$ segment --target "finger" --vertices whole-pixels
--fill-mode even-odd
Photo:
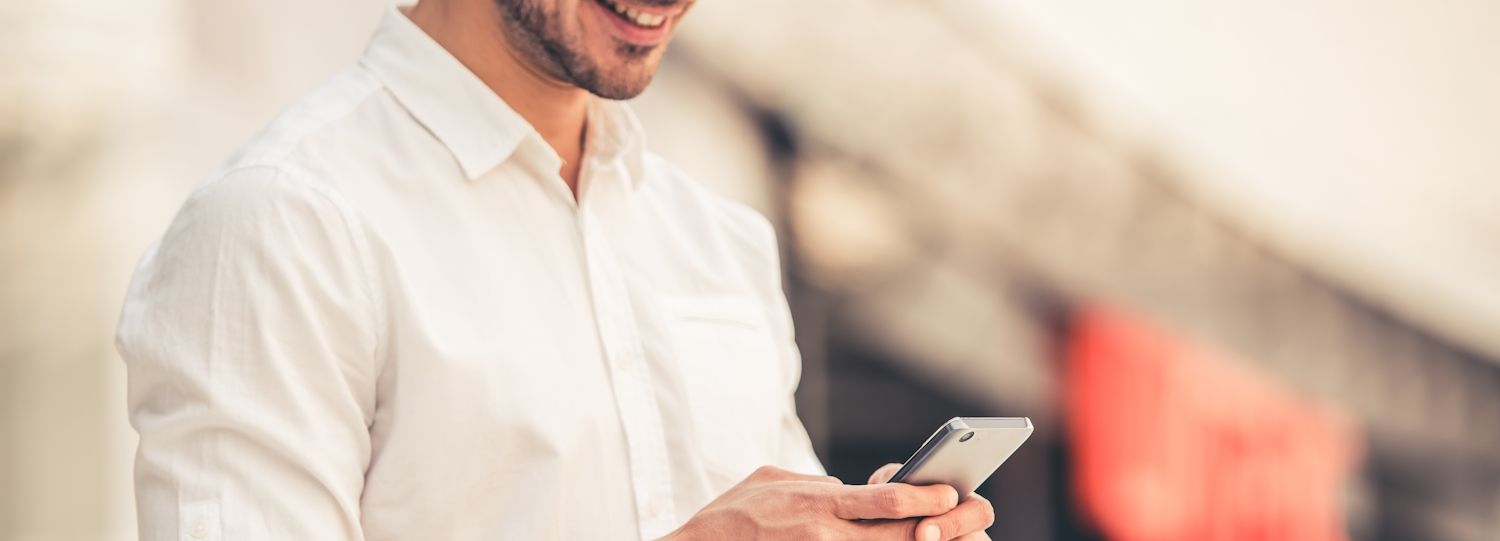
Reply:
[[[888,482],[901,468],[903,464],[891,463],[881,467],[871,474],[867,484],[880,484]]]
[[[919,521],[916,529],[919,541],[946,541],[977,532],[981,532],[992,525],[994,521],[994,512],[991,503],[986,499],[976,494],[970,494],[965,500],[952,510],[941,515],[928,517]],[[933,537],[922,537],[926,535],[934,535],[927,532],[935,527],[938,533]]]
[[[955,508],[958,498],[955,490],[946,485],[915,486],[897,483],[850,486],[839,491],[835,498],[835,515],[846,520],[867,519],[898,519],[941,515]]]
[[[867,520],[847,523],[856,525],[859,529],[851,538],[866,541],[912,541],[921,539],[916,537],[915,528],[917,523],[916,519],[903,519],[901,520]]]
[[[788,480],[795,474],[791,472],[773,466],[767,465],[758,468],[751,473],[742,483],[747,484],[755,484],[769,482]]]
[[[860,528],[852,538],[868,541],[928,541],[920,535],[921,531],[916,527],[917,521],[912,519],[904,520],[883,520],[863,521],[849,524],[857,524]],[[952,541],[993,541],[984,531],[966,534]],[[929,533],[934,541],[943,541],[939,532]]]

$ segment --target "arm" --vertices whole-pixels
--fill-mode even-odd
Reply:
[[[796,385],[795,380],[786,394],[784,412],[782,416],[780,439],[777,450],[776,465],[792,471],[820,475],[824,474],[825,470],[814,451],[807,432],[797,413],[794,396]],[[794,366],[800,366],[800,358],[795,347],[792,343],[790,354],[794,360]]]
[[[373,421],[379,315],[361,234],[351,223],[351,213],[322,189],[275,169],[261,167],[236,170],[198,190],[187,202],[160,243],[143,261],[128,293],[116,342],[127,365],[129,418],[141,436],[136,466],[136,492],[141,540],[178,539],[361,539],[358,507],[370,451],[368,428]]]
[[[785,296],[782,290],[774,231],[765,219],[747,209],[733,206],[733,211],[748,214],[752,219],[739,223],[752,225],[745,230],[760,256],[757,276],[762,277],[771,330],[775,335],[784,377],[782,427],[776,460],[779,467],[765,466],[700,510],[682,527],[660,541],[800,540],[923,541],[985,541],[983,530],[993,522],[993,512],[982,498],[972,497],[960,506],[957,493],[948,485],[922,486],[883,483],[896,470],[887,468],[868,485],[846,486],[837,479],[821,475],[823,471],[796,412],[793,397],[800,375],[800,360]]]
[[[768,222],[761,218],[768,241],[771,266],[766,272],[772,282],[768,289],[769,324],[776,342],[785,383],[780,438],[777,448],[776,465],[789,470],[803,473],[822,475],[826,471],[815,453],[809,437],[796,409],[795,394],[800,382],[802,367],[800,351],[795,341],[795,332],[788,303],[783,289],[777,244],[774,231]]]

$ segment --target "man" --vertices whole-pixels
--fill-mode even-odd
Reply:
[[[158,245],[142,260],[124,308],[117,342],[128,364],[130,417],[141,436],[136,476],[142,539],[412,540],[633,539],[982,539],[994,515],[981,497],[959,501],[952,488],[881,484],[893,471],[885,467],[865,486],[845,486],[823,475],[792,405],[800,365],[780,284],[773,230],[758,214],[706,192],[645,150],[637,123],[620,102],[643,91],[690,0],[426,0],[387,15],[360,63],[290,109],[192,194]]]

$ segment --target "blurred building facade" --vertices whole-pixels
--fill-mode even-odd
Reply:
[[[1493,332],[1499,288],[1483,272],[1500,254],[1476,240],[1496,232],[1493,222],[1458,220],[1426,237],[1446,240],[1440,246],[1381,233],[1411,222],[1362,222],[1357,214],[1330,227],[1281,214],[1280,200],[1298,198],[1302,186],[1267,180],[1271,199],[1223,186],[1266,170],[1216,169],[1212,141],[1181,144],[1191,126],[1159,130],[1094,85],[1087,70],[1071,72],[1042,44],[1051,26],[982,2],[765,1],[752,3],[704,2],[694,10],[655,85],[636,102],[653,148],[714,188],[757,207],[778,223],[805,371],[798,405],[829,470],[851,482],[883,463],[902,460],[931,428],[952,415],[1028,415],[1038,422],[1038,435],[985,487],[1000,511],[997,539],[1175,539],[1115,522],[1079,467],[1089,452],[1076,421],[1092,402],[1079,402],[1074,347],[1101,306],[1172,338],[1185,363],[1212,356],[1275,396],[1349,420],[1351,444],[1320,447],[1350,454],[1349,468],[1334,468],[1331,513],[1354,539],[1485,540],[1500,533],[1500,332]],[[21,0],[0,8],[6,71],[25,74],[0,85],[0,260],[7,268],[0,294],[0,539],[134,539],[129,483],[133,440],[123,414],[123,372],[108,339],[129,269],[200,175],[296,96],[355,57],[385,3],[355,0],[237,4],[155,0],[126,7]],[[1500,188],[1465,196],[1454,216],[1500,216]],[[1233,407],[1236,394],[1210,376],[1197,376],[1209,392],[1196,408]],[[1217,539],[1286,538],[1247,530],[1220,531]],[[1307,197],[1331,206],[1330,187],[1308,187]],[[1272,418],[1269,408],[1228,416],[1250,422]],[[1192,442],[1206,433],[1164,428],[1162,434]],[[1119,351],[1092,362],[1127,362]],[[1442,55],[1446,45],[1423,44],[1428,54]],[[1163,503],[1160,516],[1184,512]]]

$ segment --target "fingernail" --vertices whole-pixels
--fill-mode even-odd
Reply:
[[[952,508],[958,505],[959,498],[958,494],[955,489],[949,487],[948,493],[945,497],[946,504],[948,508]]]
[[[929,524],[922,528],[922,530],[919,536],[919,541],[940,541],[940,534],[941,536],[940,528],[934,524]]]

